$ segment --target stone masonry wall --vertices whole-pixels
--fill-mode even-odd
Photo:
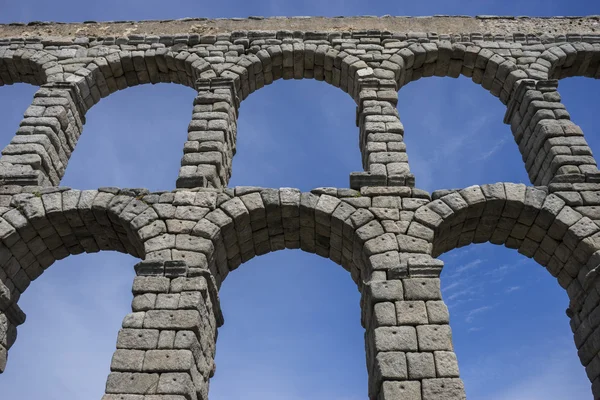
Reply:
[[[379,18],[265,18],[62,24],[36,22],[0,26],[0,85],[24,82],[40,86],[15,136],[0,156],[0,373],[7,367],[8,352],[25,317],[17,302],[32,281],[57,260],[79,253],[114,250],[140,257],[133,286],[132,312],[125,317],[117,342],[103,400],[207,400],[210,377],[214,375],[217,332],[223,321],[217,293],[228,274],[253,257],[286,248],[298,248],[330,259],[347,270],[360,291],[369,387],[364,389],[370,400],[426,400],[465,399],[465,392],[453,347],[449,313],[440,292],[441,254],[472,243],[490,242],[513,249],[543,265],[567,292],[573,339],[597,400],[600,396],[600,171],[583,134],[561,102],[557,80],[571,76],[600,77],[599,17],[537,19],[483,16],[479,17]],[[290,188],[228,187],[237,136],[237,118],[244,98],[279,79],[318,79],[343,90],[354,99],[363,170],[349,174],[349,188],[318,188],[306,193]],[[411,172],[397,102],[398,90],[411,81],[432,76],[453,77],[467,76],[506,105],[505,123],[509,124],[532,184],[498,183],[428,193],[419,189]],[[160,192],[112,187],[84,191],[58,186],[84,127],[86,112],[104,97],[137,84],[168,82],[194,87],[197,91],[175,190]]]

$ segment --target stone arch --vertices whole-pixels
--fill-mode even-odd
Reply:
[[[177,57],[182,54],[164,50],[161,57],[156,57],[153,49],[145,52],[120,51],[110,52],[104,57],[97,57],[92,60],[71,58],[71,66],[81,66],[73,73],[65,73],[61,65],[56,66],[57,70],[48,75],[48,82],[35,94],[33,104],[26,112],[19,131],[4,151],[0,162],[5,164],[2,177],[6,183],[25,185],[57,186],[64,175],[69,159],[76,146],[79,137],[82,133],[87,111],[102,98],[116,91],[140,84],[166,82],[195,87],[196,75],[209,68],[209,64],[194,54],[185,61]],[[162,72],[162,68],[168,64],[170,68],[180,68],[184,70]]]
[[[44,50],[36,50],[32,48],[20,47],[15,49],[7,47],[0,47],[0,86],[18,83],[28,83],[36,86],[40,86],[49,81],[58,78],[57,74],[60,69],[61,73],[63,68],[58,65],[59,58],[48,51]]]
[[[373,69],[360,56],[351,54],[325,40],[309,40],[304,42],[300,40],[295,41],[278,45],[269,45],[253,46],[255,52],[247,51],[239,56],[236,64],[228,66],[224,69],[213,67],[216,71],[219,79],[229,80],[237,97],[242,100],[255,91],[280,79],[313,79],[326,82],[349,94],[358,105],[364,101],[364,96],[360,96],[365,82],[374,80]],[[363,139],[361,143],[361,151],[363,155],[363,165],[365,169],[369,170],[368,156]],[[232,155],[225,154],[223,164],[228,165],[230,169]],[[235,137],[227,144],[230,149],[235,149]],[[221,177],[219,186],[228,180],[228,175]],[[235,121],[229,121],[229,125],[235,130]],[[210,178],[206,180],[215,182],[220,179]],[[360,185],[350,184],[355,189]],[[230,102],[237,103],[239,100]]]
[[[175,200],[175,204],[198,204],[199,198],[208,199],[205,193],[210,193],[215,202],[215,207],[201,218],[195,226],[175,238],[175,244],[172,248],[173,258],[181,259],[195,257],[187,252],[200,251],[220,286],[228,274],[253,257],[283,249],[298,249],[330,259],[350,272],[353,279],[360,287],[366,272],[363,267],[362,247],[366,241],[380,234],[381,225],[375,221],[374,215],[365,208],[355,207],[357,193],[348,189],[323,189],[303,193],[296,189],[267,189],[251,187],[237,187],[229,193],[199,192],[195,197],[193,192],[186,192],[187,200]],[[153,257],[156,250],[147,242],[146,251],[149,257]]]
[[[433,76],[457,78],[461,75],[472,79],[474,83],[478,84],[506,104],[512,93],[515,83],[520,79],[528,77],[513,61],[489,48],[485,48],[485,43],[480,46],[475,44],[469,45],[446,41],[418,43],[397,42],[389,45],[398,48],[397,52],[381,64],[380,70],[375,69],[375,75],[387,79],[394,79],[397,83],[399,89],[410,82],[423,78]]]
[[[546,187],[531,187],[510,182],[468,187],[462,190],[440,191],[434,194],[432,202],[419,208],[415,213],[414,224],[423,224],[434,232],[433,245],[433,256],[473,243],[491,242],[514,249],[544,266],[566,291],[570,300],[566,313],[569,318],[579,356],[596,393],[599,382],[597,337],[600,332],[600,322],[594,312],[598,304],[600,253],[597,249],[600,238],[600,226],[594,221],[575,210],[564,201],[561,194],[548,193]]]
[[[369,186],[382,185],[392,186],[401,185],[414,186],[416,180],[409,170],[406,146],[403,142],[404,129],[396,109],[398,97],[397,90],[410,82],[426,77],[436,76],[456,78],[461,75],[468,77],[506,104],[516,86],[517,82],[527,76],[513,61],[487,48],[474,45],[467,46],[461,43],[452,43],[447,41],[420,43],[392,40],[386,40],[384,46],[393,54],[373,69],[373,79],[364,85],[366,90],[361,91],[361,100],[368,100],[368,103],[358,103],[357,120],[361,129],[361,147],[364,167],[370,176],[364,176],[354,187],[360,187],[361,183]],[[378,126],[380,121],[386,121],[387,117],[394,123],[392,128]],[[372,116],[374,107],[380,107],[382,115]],[[384,137],[378,133],[385,133]]]
[[[583,76],[591,78],[600,79],[600,44],[596,43],[577,42],[559,44],[550,47],[544,51],[530,67],[545,75],[540,78],[545,79],[560,79],[577,76]]]
[[[6,276],[9,285],[22,293],[32,280],[36,278],[55,261],[64,258],[70,254],[91,253],[103,250],[117,251],[141,258],[145,257],[143,242],[137,231],[158,218],[156,212],[142,199],[145,193],[132,190],[114,190],[109,188],[102,190],[72,190],[68,188],[51,188],[36,192],[20,193],[12,195],[9,208],[5,209],[1,216],[3,253],[3,268],[13,268]]]
[[[5,369],[7,352],[16,338],[16,326],[24,322],[25,316],[17,305],[21,293],[53,263],[72,254],[89,253],[101,251],[117,251],[141,258],[145,257],[143,242],[139,232],[156,220],[158,215],[142,198],[145,193],[125,190],[107,190],[103,191],[87,190],[82,191],[65,188],[52,188],[39,192],[14,194],[10,200],[10,207],[3,210],[0,222],[0,372]]]
[[[373,69],[359,57],[350,54],[324,41],[309,41],[305,42],[297,40],[292,43],[264,46],[255,53],[248,53],[241,55],[238,62],[234,65],[220,72],[219,76],[233,79],[242,100],[255,91],[280,79],[313,79],[331,84],[347,93],[358,103],[358,96],[360,89],[359,80],[373,76]]]
[[[432,255],[436,257],[448,251],[474,243],[488,242],[514,249],[544,266],[566,291],[571,301],[569,316],[580,310],[592,287],[598,284],[595,273],[600,262],[600,253],[597,248],[600,237],[600,228],[597,222],[573,209],[562,196],[566,193],[549,194],[546,187],[534,187],[511,183],[496,183],[449,191],[437,191],[432,202],[419,208],[415,213],[414,224],[421,224],[434,231]]]
[[[106,55],[100,55],[82,65],[74,74],[66,77],[65,81],[74,83],[79,88],[83,102],[88,109],[105,97],[119,90],[142,84],[172,83],[195,88],[197,79],[201,77],[202,73],[211,70],[211,64],[196,54],[185,49],[173,51],[172,48],[162,48],[143,50],[121,50],[104,48],[100,52]]]
[[[582,215],[566,204],[564,200],[555,194],[548,193],[546,188],[529,187],[523,184],[505,183],[499,183],[470,187],[455,191],[442,191],[437,193],[432,202],[418,209],[415,213],[415,221],[434,230],[433,248],[432,253],[434,257],[453,249],[471,244],[488,242],[505,246],[517,250],[522,254],[535,260],[557,278],[560,285],[568,291],[571,298],[581,291],[582,285],[581,274],[595,251],[595,242],[600,236],[600,227],[591,219]]]

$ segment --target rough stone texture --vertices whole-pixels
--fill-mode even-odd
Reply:
[[[600,173],[581,129],[573,123],[560,98],[557,79],[573,76],[600,77],[600,34],[594,33],[599,17],[523,18],[482,16],[478,17],[441,17],[261,18],[222,20],[189,19],[165,22],[56,24],[0,25],[0,85],[24,82],[40,86],[15,136],[0,156],[0,372],[5,370],[9,351],[25,318],[17,302],[32,281],[57,260],[75,254],[113,249],[144,260],[134,267],[132,312],[123,318],[103,400],[159,400],[208,399],[209,378],[214,374],[217,330],[223,323],[217,292],[229,273],[255,256],[286,248],[297,248],[329,259],[347,269],[361,294],[370,400],[408,400],[465,399],[465,394],[451,340],[450,317],[440,290],[441,254],[472,243],[490,242],[513,249],[543,265],[567,292],[574,340],[596,398],[600,397]],[[236,150],[237,120],[241,104],[251,93],[281,78],[322,80],[348,93],[356,103],[356,121],[364,171],[351,173],[348,188],[318,188],[306,193],[291,188],[227,187]],[[415,187],[397,108],[397,92],[408,83],[428,76],[469,77],[506,105],[505,123],[509,124],[533,185],[498,183],[428,193]],[[197,90],[175,191],[152,193],[144,189],[108,188],[77,190],[58,186],[85,125],[85,113],[102,98],[134,85],[163,82],[185,85]]]

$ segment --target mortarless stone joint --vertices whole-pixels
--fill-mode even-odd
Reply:
[[[522,18],[485,16],[408,18],[390,16],[334,18],[262,18],[208,21],[200,18],[135,24],[115,22],[72,24],[37,23],[0,25],[0,86],[21,82],[40,86],[15,135],[0,158],[0,372],[5,370],[9,350],[25,317],[17,302],[29,285],[56,261],[73,254],[113,249],[142,259],[134,268],[132,312],[123,319],[103,400],[207,400],[210,377],[214,376],[217,333],[223,322],[218,292],[228,274],[252,258],[276,250],[298,248],[330,259],[347,270],[360,291],[369,384],[365,391],[371,400],[422,400],[465,399],[465,393],[453,347],[449,314],[440,292],[441,254],[472,243],[490,242],[513,249],[543,265],[566,291],[571,301],[567,310],[579,356],[589,378],[595,399],[600,398],[600,172],[581,129],[571,120],[558,91],[559,79],[572,76],[600,77],[600,35],[595,32],[599,17]],[[354,99],[363,171],[351,173],[348,188],[323,187],[305,193],[293,188],[228,187],[237,140],[237,120],[241,103],[252,93],[280,79],[316,79],[339,88]],[[462,74],[506,104],[505,124],[509,124],[532,184],[498,183],[428,193],[415,187],[397,104],[399,90],[411,81],[433,76],[458,78]],[[185,85],[197,90],[175,190],[152,193],[147,190],[106,187],[95,190],[78,190],[59,186],[83,128],[87,111],[106,96],[134,85],[163,82]]]

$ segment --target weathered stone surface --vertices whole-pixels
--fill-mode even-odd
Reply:
[[[404,279],[403,281],[405,297],[406,300],[441,300],[440,283],[439,278],[412,278],[410,279]]]
[[[421,382],[417,381],[385,381],[382,386],[380,396],[379,398],[383,400],[401,399],[412,400],[422,400],[421,393]]]
[[[423,400],[443,400],[452,399],[465,400],[466,398],[464,391],[464,385],[460,379],[452,378],[440,378],[436,379],[423,379],[422,384]]]
[[[0,158],[0,237],[4,246],[0,250],[0,372],[6,367],[7,351],[16,338],[16,327],[26,319],[16,303],[29,284],[56,260],[74,254],[104,250],[119,251],[143,260],[133,284],[132,312],[123,319],[104,400],[175,400],[207,398],[209,377],[213,374],[216,330],[222,323],[217,290],[231,271],[253,257],[284,248],[299,248],[326,257],[348,270],[361,291],[372,399],[428,399],[465,398],[450,337],[448,309],[441,299],[439,276],[444,264],[435,257],[455,248],[485,241],[515,249],[546,267],[570,296],[569,315],[579,353],[591,381],[595,398],[600,396],[597,328],[585,325],[597,322],[596,257],[600,244],[600,173],[581,129],[572,122],[557,90],[557,79],[580,75],[598,78],[597,18],[505,18],[482,16],[474,18],[345,18],[341,29],[337,18],[261,18],[207,21],[191,20],[137,22],[135,34],[125,30],[130,23],[44,24],[45,37],[38,38],[39,23],[0,25],[0,48],[0,85],[25,82],[40,86],[17,133]],[[357,104],[356,117],[364,172],[350,174],[351,189],[324,187],[305,194],[292,188],[272,189],[248,186],[228,189],[236,143],[239,103],[259,88],[281,79],[321,79],[349,94]],[[435,75],[456,77],[467,75],[507,106],[505,121],[510,126],[532,184],[495,183],[428,193],[417,188],[410,170],[402,123],[397,112],[398,90],[411,81]],[[197,89],[176,191],[151,193],[144,189],[103,188],[81,191],[58,187],[84,126],[86,112],[102,98],[129,86],[170,81]],[[407,363],[385,361],[392,353]],[[210,33],[184,33],[202,30],[210,24]],[[91,37],[70,37],[76,31]]]
[[[393,280],[391,281],[381,281],[371,282],[368,284],[369,292],[368,292],[374,302],[387,301],[394,301],[403,299],[403,288],[401,280]]]
[[[406,357],[404,352],[379,352],[375,361],[376,370],[375,374],[383,380],[404,380],[408,378],[407,366],[406,361]]]
[[[421,325],[416,327],[419,344],[419,349],[422,351],[434,351],[436,350],[453,351],[451,333],[449,325]]]
[[[158,343],[159,331],[152,329],[121,329],[119,333],[117,341],[117,348],[130,349],[153,349],[157,347]]]
[[[150,350],[145,353],[143,365],[143,371],[148,372],[160,372],[183,371],[188,371],[192,368],[193,362],[192,352],[188,350]]]
[[[410,352],[406,354],[408,370],[408,377],[412,380],[428,378],[436,378],[436,373],[434,361],[434,357],[433,353],[426,352],[414,353]]]
[[[417,351],[417,341],[416,332],[414,327],[381,327],[376,329],[375,330],[375,346],[378,351]]]
[[[159,380],[159,374],[131,373],[111,372],[108,377],[106,387],[106,393],[113,394],[117,394],[121,393],[126,394],[152,394],[157,393],[157,389]]]
[[[137,350],[117,349],[113,355],[111,363],[111,371],[130,372],[135,372],[142,371],[144,356],[145,352],[141,350]]]
[[[448,351],[434,351],[436,373],[438,377],[459,377],[459,370],[456,356],[454,352]]]
[[[427,301],[426,304],[427,312],[429,323],[434,324],[449,324],[449,313],[448,308],[443,301]]]
[[[416,325],[427,324],[428,320],[427,313],[424,301],[400,301],[396,303],[396,308],[398,325]]]

